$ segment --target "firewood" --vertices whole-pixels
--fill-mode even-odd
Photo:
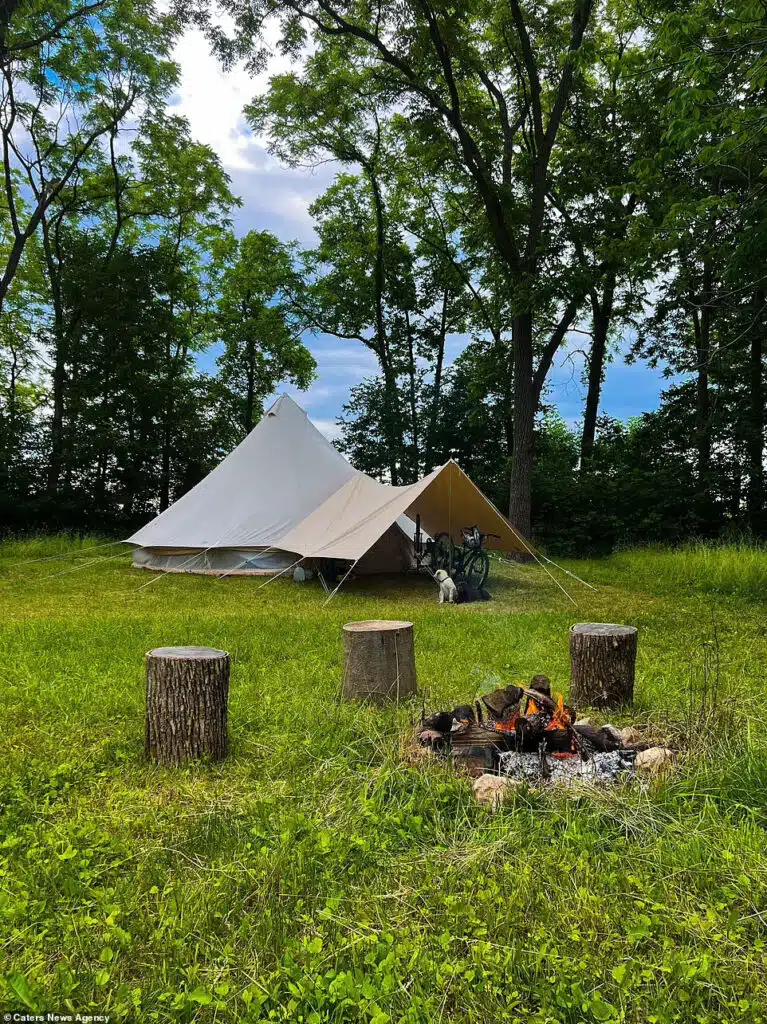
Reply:
[[[517,697],[509,693],[509,688],[498,689],[488,694],[484,695],[481,699],[490,713],[498,720],[502,720],[506,718],[508,714],[519,702],[521,691],[518,687],[512,687],[512,691],[517,691]]]
[[[532,677],[530,684],[530,688],[551,698],[551,686],[550,679],[545,675],[539,674]]]

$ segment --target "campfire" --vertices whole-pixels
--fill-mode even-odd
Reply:
[[[442,711],[422,720],[417,732],[419,745],[452,759],[476,777],[486,773],[536,784],[556,781],[571,784],[578,781],[615,782],[632,775],[643,763],[657,765],[670,759],[670,752],[642,739],[636,729],[619,730],[611,725],[596,727],[587,718],[579,721],[576,711],[565,703],[561,694],[552,694],[549,678],[537,674],[528,686],[508,685],[483,696],[472,705],[461,705],[450,711]]]

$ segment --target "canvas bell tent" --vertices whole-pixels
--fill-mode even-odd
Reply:
[[[417,516],[426,535],[448,532],[456,543],[460,542],[462,527],[477,525],[483,533],[496,535],[486,546],[512,552],[531,552],[527,544],[452,460],[413,485],[395,487],[383,484],[354,469],[313,425],[304,411],[287,396],[281,396],[238,447],[200,483],[127,541],[134,546],[134,565],[172,572],[277,574],[293,564],[316,565],[331,558],[361,573],[401,571],[412,568],[414,521]]]
[[[126,541],[134,546],[133,565],[156,570],[215,574],[229,572],[264,574],[283,569],[301,556],[282,546],[279,541],[348,481],[361,476],[310,421],[305,411],[288,396],[281,396],[240,444],[210,474],[158,516]],[[404,522],[385,543],[390,558],[398,557],[402,565],[412,553],[412,531],[408,542],[408,524]]]

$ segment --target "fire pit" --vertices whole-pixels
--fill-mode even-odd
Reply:
[[[506,779],[536,785],[555,783],[574,785],[581,783],[616,783],[631,777],[638,767],[656,771],[670,762],[671,752],[644,741],[636,729],[619,730],[610,725],[596,727],[587,720],[579,720],[574,709],[566,705],[561,694],[553,694],[547,676],[536,675],[528,686],[508,685],[485,695],[472,705],[460,705],[450,712],[441,711],[422,721],[417,733],[420,745],[452,760],[475,777],[489,773]]]

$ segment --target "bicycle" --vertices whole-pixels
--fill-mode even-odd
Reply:
[[[461,528],[463,542],[460,547],[455,545],[447,532],[438,533],[432,541],[431,562],[432,570],[445,569],[455,582],[465,581],[471,588],[478,590],[485,586],[490,568],[489,555],[482,545],[490,537],[501,539],[498,535],[481,533],[477,525]]]

